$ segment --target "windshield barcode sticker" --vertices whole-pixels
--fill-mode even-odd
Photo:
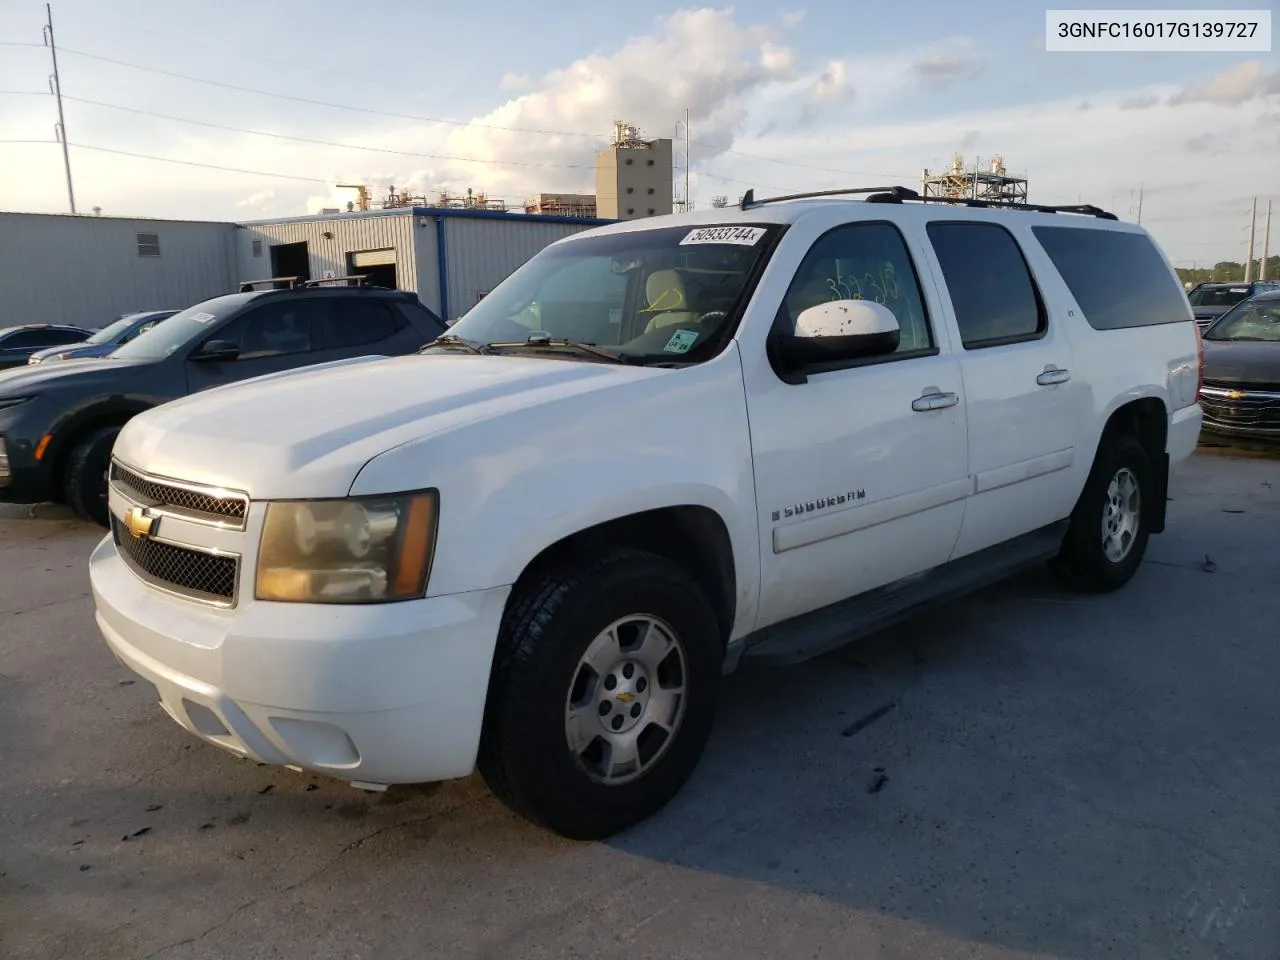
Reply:
[[[726,227],[711,227],[694,229],[680,241],[680,245],[711,243],[730,244],[753,246],[766,234],[766,228],[725,226]]]
[[[193,315],[191,319],[199,323],[206,323],[216,318],[214,315],[206,312],[202,312]]]

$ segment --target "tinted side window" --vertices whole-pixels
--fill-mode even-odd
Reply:
[[[1007,230],[995,224],[972,222],[933,222],[926,229],[941,265],[965,349],[1009,343],[1037,337],[1046,330],[1045,311],[1017,242]]]
[[[403,320],[391,312],[383,302],[373,299],[352,298],[348,299],[334,299],[326,304],[326,322],[324,326],[324,334],[320,341],[323,349],[336,349],[375,344],[390,337],[404,327]]]
[[[857,299],[872,300],[889,308],[898,320],[901,332],[898,353],[910,353],[933,348],[933,339],[911,256],[899,231],[893,225],[882,223],[858,223],[836,228],[817,240],[799,267],[784,299],[778,322],[784,330],[793,330],[797,318],[803,310],[826,301]]]
[[[392,304],[396,313],[407,322],[428,333],[437,335],[446,329],[444,322],[433,313],[417,302],[402,300],[394,300]]]
[[[9,335],[0,341],[0,348],[9,349],[28,349],[44,345],[35,338],[34,332],[28,331],[20,331]]]
[[[231,321],[207,339],[227,341],[237,344],[241,350],[238,360],[244,360],[309,352],[313,349],[312,341],[317,309],[324,307],[315,300],[280,299],[244,313]]]
[[[1036,226],[1032,231],[1058,270],[1088,322],[1094,329],[1105,330],[1187,321],[1191,319],[1188,299],[1152,241],[1144,234],[1084,228]]]

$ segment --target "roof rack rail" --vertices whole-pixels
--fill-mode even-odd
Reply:
[[[253,292],[258,285],[265,284],[272,284],[274,289],[295,289],[299,286],[300,277],[278,277],[259,280],[240,282],[238,292],[243,293]]]
[[[1104,219],[1115,220],[1119,219],[1115,214],[1090,204],[1060,205],[1050,205],[983,200],[975,198],[932,196],[918,197],[923,202],[953,203],[976,208],[989,208],[1023,210],[1031,212],[1054,213],[1071,213]]]
[[[1011,209],[1047,213],[1072,213],[1104,219],[1115,220],[1120,219],[1114,214],[1090,204],[1063,205],[1047,205],[1001,201],[993,201],[963,197],[923,196],[916,190],[902,186],[885,187],[860,187],[807,192],[756,199],[753,189],[748,189],[741,198],[740,209],[744,210],[765,204],[801,199],[865,194],[867,203],[900,203],[907,201],[949,203],[975,208]]]
[[[353,286],[366,287],[370,286],[367,275],[349,275],[341,277],[329,277],[306,281],[301,285],[305,288],[313,288],[322,286],[343,284],[347,286]],[[349,281],[357,281],[354,285]]]
[[[900,186],[889,187],[860,187],[808,192],[755,199],[753,188],[746,191],[740,202],[740,209],[745,210],[751,207],[771,203],[802,199],[859,194],[883,194],[901,199],[915,199],[919,197],[916,191]],[[888,200],[878,202],[893,202]]]

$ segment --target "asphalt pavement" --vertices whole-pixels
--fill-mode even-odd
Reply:
[[[745,671],[728,679],[713,742],[691,784],[663,814],[606,844],[574,844],[545,834],[510,815],[476,779],[368,794],[329,780],[238,760],[180,730],[110,656],[95,628],[84,561],[101,533],[50,507],[0,511],[0,956],[8,960],[420,960],[424,958],[1007,958],[1011,957],[1277,960],[1280,941],[1280,460],[1202,451],[1174,476],[1168,532],[1153,539],[1144,566],[1126,590],[1100,598],[1072,595],[1036,570],[856,646],[796,668]]]

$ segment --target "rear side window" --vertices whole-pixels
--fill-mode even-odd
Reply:
[[[352,298],[328,302],[327,319],[323,344],[324,348],[335,349],[372,345],[388,339],[405,326],[403,319],[392,313],[381,300]]]
[[[435,331],[441,334],[446,328],[446,324],[438,317],[419,303],[405,300],[397,300],[393,302],[394,308],[399,315],[415,327],[426,327],[428,331]]]
[[[1038,338],[1047,328],[1044,308],[1020,248],[1011,234],[1000,225],[967,221],[963,222],[933,222],[928,225],[928,235],[939,261],[953,306],[964,347],[970,349],[1000,345]]]
[[[1153,242],[1145,234],[1085,228],[1035,226],[1033,232],[1054,264],[1093,329],[1107,330],[1190,321],[1191,316],[1189,300]]]

